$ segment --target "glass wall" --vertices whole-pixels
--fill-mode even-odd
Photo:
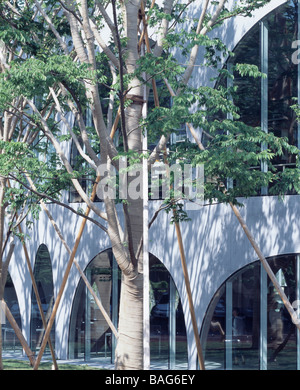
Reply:
[[[18,301],[15,289],[10,275],[8,271],[5,287],[4,294],[4,299],[6,303],[16,322],[20,329],[22,330],[20,313]],[[11,351],[22,350],[21,344],[15,334],[15,332],[6,318],[5,321],[2,325],[2,347],[4,351]]]
[[[186,331],[182,307],[179,295],[173,280],[170,274],[163,264],[154,256],[150,256],[149,260],[150,268],[150,357],[152,365],[160,367],[162,363],[171,369],[178,367],[187,368],[187,348]]]
[[[229,71],[236,64],[246,63],[257,66],[260,71],[265,74],[267,78],[255,78],[247,76],[241,76],[234,71],[234,86],[238,88],[233,100],[238,107],[242,121],[251,126],[259,126],[266,132],[271,132],[280,137],[286,137],[290,145],[299,146],[299,131],[295,113],[291,107],[295,102],[295,98],[299,100],[299,87],[300,76],[298,63],[294,61],[295,43],[299,38],[299,19],[298,15],[299,1],[293,0],[275,9],[252,28],[239,43],[234,50],[234,56],[227,64]],[[272,163],[279,172],[296,167],[296,157],[285,151],[283,155],[274,157]],[[261,195],[277,193],[273,182],[269,189],[261,188]],[[266,172],[269,166],[263,161],[261,165],[252,169],[260,169]],[[267,145],[262,145],[262,149],[267,149]]]
[[[54,302],[54,295],[53,280],[51,259],[46,245],[42,244],[38,249],[33,272],[42,306],[43,311],[46,321],[50,318]],[[32,288],[31,303],[31,319],[30,332],[31,336],[30,340],[31,344],[31,348],[34,352],[40,348],[44,333],[44,329],[42,319],[34,290]],[[51,330],[50,336],[53,347],[55,346],[55,323]],[[48,348],[48,344],[47,343],[46,352]]]
[[[295,2],[290,2],[287,6],[281,7],[270,14],[264,22],[268,31],[268,45],[266,54],[268,58],[268,130],[278,136],[286,137],[291,145],[297,145],[297,129],[296,116],[294,112],[290,107],[294,102],[292,99],[297,97],[298,66],[292,60],[294,51],[292,43],[298,39],[298,8]],[[291,164],[295,163],[291,156],[286,155],[278,157],[276,164]]]
[[[209,305],[201,331],[201,339],[205,356],[205,362],[207,369],[243,369],[294,370],[298,368],[300,359],[297,329],[278,294],[260,262],[255,262],[238,271],[221,286]],[[286,255],[268,259],[270,266],[280,284],[291,303],[295,302],[299,294],[299,263],[300,257],[296,255]]]
[[[260,126],[261,122],[261,80],[258,78],[250,78],[245,76],[241,76],[238,72],[234,72],[234,86],[238,88],[238,92],[234,97],[234,102],[239,108],[240,120],[250,126]],[[241,41],[234,52],[234,62],[228,64],[230,70],[231,65],[245,63],[255,65],[260,69],[261,68],[260,57],[260,30],[259,25],[256,25]]]
[[[168,271],[158,259],[151,255],[149,259],[150,269],[150,355],[152,367],[181,368],[187,368],[187,344],[185,326],[181,302],[175,285]],[[69,358],[77,358],[89,360],[93,358],[100,358],[102,362],[113,363],[116,340],[94,300],[88,291],[83,280],[80,280],[74,298],[71,316],[69,339]],[[111,248],[97,255],[86,268],[85,272],[94,290],[98,296],[116,328],[118,324],[119,303],[121,283],[121,273],[113,257]]]
[[[89,360],[94,357],[104,357],[110,363],[115,344],[115,339],[101,312],[90,293],[89,293],[82,278],[79,283],[73,303],[70,326],[69,343],[69,357]],[[111,250],[107,250],[96,256],[86,268],[85,273],[90,283],[106,311],[110,316],[115,326],[117,326],[117,318],[121,276],[119,271],[113,258]]]

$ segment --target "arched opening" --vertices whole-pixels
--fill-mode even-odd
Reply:
[[[84,281],[80,279],[74,298],[71,316],[69,338],[69,358],[89,360],[92,358],[103,358],[103,361],[110,362],[115,343],[114,337],[100,310],[85,285]],[[100,298],[104,308],[109,315],[116,327],[116,319],[117,317],[120,286],[120,273],[117,268],[115,261],[113,261],[112,251],[109,249],[100,253],[90,262],[85,271],[87,277],[96,294]]]
[[[20,329],[22,329],[20,313],[19,305],[16,293],[12,279],[10,274],[8,271],[4,292],[4,299],[8,307]],[[22,350],[21,344],[16,336],[15,332],[6,318],[2,326],[2,348],[5,353],[9,352],[14,352]]]
[[[187,356],[187,345],[186,330],[183,311],[180,297],[174,282],[169,272],[160,260],[151,254],[149,257],[150,275],[150,361],[153,368],[163,366],[170,369],[179,368],[187,368],[188,357]]]
[[[52,266],[49,252],[46,245],[43,244],[39,246],[37,253],[33,272],[38,292],[41,302],[43,311],[46,321],[49,319],[54,302],[54,290],[53,281]],[[30,334],[30,340],[31,348],[34,352],[40,348],[44,333],[45,330],[43,326],[42,319],[36,296],[32,287],[31,300],[31,311]],[[55,344],[55,323],[51,330],[50,336],[53,347]],[[48,350],[48,343],[47,348]]]
[[[150,269],[150,355],[152,367],[181,368],[187,368],[187,348],[186,331],[180,298],[175,285],[169,273],[163,264],[154,256],[150,254],[149,261]],[[89,360],[95,358],[104,363],[113,363],[116,341],[114,336],[90,293],[88,291],[83,280],[81,279],[76,290],[71,315],[69,337],[69,358]],[[111,249],[107,249],[96,256],[88,265],[85,272],[94,290],[98,296],[116,328],[118,324],[119,303],[121,283],[121,273],[113,256]]]
[[[208,369],[243,369],[294,370],[299,368],[300,359],[298,334],[297,329],[261,263],[257,261],[248,265],[235,273],[220,287],[211,302],[207,310],[201,331],[201,340],[205,356],[205,364]],[[296,255],[285,255],[269,258],[268,262],[291,303],[295,302],[299,294],[299,263],[300,257]]]

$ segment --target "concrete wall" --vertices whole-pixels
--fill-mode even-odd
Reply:
[[[223,282],[238,269],[256,260],[257,257],[229,206],[218,204],[202,207],[199,211],[189,212],[193,221],[181,225],[199,331],[207,308],[214,294]],[[300,205],[300,196],[287,196],[283,202],[274,197],[260,197],[247,199],[241,212],[265,256],[300,252],[300,224],[299,219]],[[170,225],[168,214],[161,212],[150,230],[150,252],[162,261],[169,270],[179,291],[182,300],[187,329],[190,368],[196,368],[196,353],[184,281],[180,263],[179,251],[174,226]],[[46,244],[51,257],[56,296],[59,290],[69,256],[56,234],[46,215],[42,212],[39,220],[33,225],[27,245],[32,267],[34,267],[35,258],[39,245]],[[17,247],[9,269],[15,286],[21,313],[23,334],[29,341],[30,331],[31,284],[21,244],[17,242]],[[73,299],[79,280],[78,271],[73,266],[56,319],[56,349],[59,358],[67,358],[69,323]],[[99,252],[109,248],[109,240],[101,230],[88,222],[78,249],[77,259],[83,270]],[[242,37],[259,19],[285,1],[274,0],[266,7],[258,12],[254,18],[243,19],[239,18],[227,22],[227,26],[219,32],[232,49]],[[80,224],[79,219],[71,212],[53,205],[48,205],[68,244],[72,250]],[[192,82],[196,84],[208,79],[207,69],[197,69]],[[150,217],[156,208],[158,202],[150,202]],[[81,205],[72,205],[76,208]]]
[[[190,212],[191,221],[182,224],[182,232],[199,331],[207,308],[214,294],[221,285],[233,272],[258,259],[229,205],[217,204],[203,207],[197,211]],[[300,224],[299,220],[300,208],[300,196],[288,196],[282,201],[274,197],[259,197],[246,199],[241,212],[262,251],[266,257],[282,254],[300,253]],[[169,216],[162,211],[150,230],[149,244],[150,252],[163,262],[171,274],[181,297],[186,321],[191,369],[196,367],[196,352],[180,258],[178,244],[174,226],[170,224]],[[40,219],[33,227],[28,247],[33,268],[36,253],[40,244],[47,245],[52,262],[55,285],[55,295],[57,295],[69,257],[67,252],[58,238],[46,215],[42,213]],[[13,259],[10,266],[10,271],[16,290],[20,305],[24,335],[29,340],[30,328],[31,283],[21,246],[18,245],[17,255]],[[73,299],[79,279],[79,273],[73,265],[59,309],[56,321],[56,348],[59,358],[67,358],[69,325]],[[88,222],[78,249],[77,259],[83,270],[99,252],[109,248],[109,241],[103,232]],[[60,210],[55,206],[51,206],[53,216],[72,250],[79,226],[78,218],[66,210]],[[157,207],[157,202],[150,202],[150,217]]]
[[[274,9],[287,2],[287,0],[272,0],[271,2],[262,8],[255,11],[252,17],[241,17],[241,16],[229,19],[224,22],[222,26],[217,29],[212,30],[208,35],[213,38],[218,36],[226,45],[229,50],[233,50],[246,33],[258,22]],[[211,77],[215,77],[216,73],[212,69],[201,65],[203,56],[203,51],[200,49],[190,83],[192,86],[197,87],[201,85],[207,85],[211,86],[215,85],[210,82]],[[201,5],[199,6],[202,2],[196,1],[188,8],[188,17],[195,18],[195,15],[200,15],[201,9]],[[173,51],[175,57],[180,59],[181,64],[187,64],[187,59],[181,56],[178,48],[178,50]],[[187,20],[184,26],[185,29],[189,30],[191,25]],[[237,2],[234,0],[230,0],[226,8],[230,9],[230,5]],[[228,58],[224,58],[224,64]]]
[[[199,331],[208,306],[214,294],[226,279],[236,271],[246,265],[259,259],[241,227],[230,206],[222,204],[210,206],[205,206],[200,210],[191,214],[192,221],[182,225],[182,231],[188,268]],[[283,202],[274,197],[258,197],[245,200],[241,213],[265,257],[283,254],[300,253],[300,226],[299,215],[300,209],[299,196],[288,196]],[[188,307],[188,303],[181,266],[178,244],[174,227],[170,226],[166,216],[161,215],[154,225],[150,237],[151,241],[150,248],[151,252],[161,260],[169,270],[179,291],[184,309],[187,327],[189,352],[191,368],[195,368],[196,360],[196,353],[192,327]],[[165,231],[164,236],[161,231]]]

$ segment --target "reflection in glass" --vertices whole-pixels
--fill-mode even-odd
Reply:
[[[187,347],[186,332],[182,307],[178,292],[172,279],[170,274],[162,263],[154,256],[150,256],[149,260],[150,262],[150,349],[151,363],[168,362],[168,368],[175,368],[175,366],[183,368],[187,368]]]
[[[207,369],[252,369],[256,370],[262,368],[261,362],[266,361],[267,369],[286,370],[296,369],[297,359],[297,345],[296,328],[269,278],[265,285],[260,283],[261,265],[259,261],[247,266],[235,274],[224,283],[214,297],[207,311],[201,332],[201,340],[205,356],[205,362]],[[297,283],[296,272],[297,256],[292,255],[288,256],[280,256],[269,259],[269,263],[279,282],[291,302],[295,301]],[[260,342],[266,338],[266,343]],[[264,326],[264,319],[266,319],[266,326]],[[268,302],[265,306],[263,302]]]
[[[46,245],[42,244],[38,249],[35,262],[34,271],[33,271],[42,307],[46,322],[49,320],[52,310],[54,302],[54,292],[53,283],[52,266],[49,253]],[[31,305],[31,324],[30,329],[31,339],[31,349],[34,351],[40,348],[44,333],[44,329],[40,312],[36,297],[33,289],[32,288]],[[55,344],[55,324],[53,324],[50,335],[51,340],[53,347]],[[48,343],[46,348],[48,349]]]
[[[151,364],[171,368],[187,368],[187,340],[182,308],[178,293],[168,271],[158,259],[151,255],[149,256],[150,266],[150,336],[151,340],[150,347]],[[80,280],[73,303],[70,325],[69,342],[69,357],[88,360],[96,357],[101,358],[101,361],[114,363],[115,339],[106,322],[82,280]],[[117,329],[118,323],[119,302],[121,283],[121,273],[112,255],[111,248],[96,256],[87,267],[85,272],[94,290],[101,300],[104,307],[111,318]]]
[[[263,131],[273,133],[278,137],[286,138],[291,146],[299,146],[298,126],[295,111],[290,107],[295,104],[295,100],[299,95],[299,75],[298,64],[293,61],[293,54],[295,50],[292,42],[297,42],[299,33],[298,6],[299,2],[294,0],[277,8],[269,14],[252,28],[239,43],[234,50],[234,56],[228,60],[227,67],[229,71],[237,64],[248,64],[255,65],[268,77],[264,78],[254,78],[250,76],[241,76],[235,71],[233,85],[237,89],[232,99],[239,110],[240,120],[250,126],[261,127]],[[268,167],[267,161],[262,161],[261,166],[252,167],[252,169],[259,170],[266,172],[270,169],[274,169],[279,173],[285,172],[296,167],[296,155],[284,150],[282,155],[276,156],[272,159],[273,168]],[[275,180],[268,188],[261,188],[261,195],[267,195],[268,191],[273,195],[278,193]],[[286,194],[295,194],[294,190],[286,189]],[[223,83],[227,80],[219,80],[217,84]],[[263,150],[268,145],[262,145]]]
[[[15,289],[10,275],[8,272],[4,293],[4,299],[6,303],[16,322],[20,329],[22,330],[20,313],[19,306]],[[22,349],[21,344],[15,334],[15,333],[10,324],[6,319],[4,324],[2,324],[2,347],[4,351],[11,350]]]
[[[82,279],[81,279],[77,289],[73,305],[70,325],[69,348],[69,352],[70,358],[82,358],[86,360],[95,357],[103,357],[110,361],[112,356],[113,336],[108,325],[94,299],[88,291]],[[85,272],[94,291],[101,301],[104,308],[113,320],[114,315],[118,310],[118,306],[113,305],[113,294],[119,297],[120,285],[120,273],[117,277],[113,287],[114,272],[116,268],[114,264],[111,250],[107,250],[96,256],[91,262]],[[114,323],[115,327],[118,324]]]
[[[237,89],[237,93],[234,97],[234,103],[239,107],[240,120],[250,126],[256,127],[261,125],[261,82],[260,78],[256,78],[245,76],[241,76],[238,72],[234,72],[234,85]],[[234,51],[233,64],[247,64],[256,65],[260,70],[260,49],[259,42],[260,36],[259,25],[255,25],[250,31],[242,40]]]
[[[294,104],[293,98],[297,97],[297,85],[298,69],[297,64],[293,64],[292,57],[293,53],[292,42],[297,40],[298,32],[298,22],[297,17],[298,11],[297,7],[293,6],[293,1],[290,5],[286,5],[277,9],[268,17],[266,21],[269,32],[268,52],[269,66],[268,78],[269,88],[268,114],[269,118],[269,131],[273,132],[276,136],[286,137],[291,145],[297,145],[297,129],[296,116],[290,106]],[[295,158],[288,154],[284,154],[283,156],[279,156],[275,162],[277,164],[291,164],[295,163]]]
[[[293,370],[297,368],[297,352],[296,329],[280,297],[268,278],[267,306],[268,314],[268,326],[267,330],[268,350],[268,369],[275,369],[273,370],[284,369]],[[294,256],[273,258],[270,262],[271,267],[286,295],[291,303],[295,301],[296,297],[296,262]]]

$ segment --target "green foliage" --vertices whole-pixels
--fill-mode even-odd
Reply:
[[[259,78],[257,77],[266,78],[266,75],[260,72],[257,66],[256,65],[246,64],[235,64],[234,68],[233,70],[237,71],[242,77],[249,76],[247,77]]]
[[[261,187],[272,184],[272,191],[282,194],[291,189],[299,192],[299,168],[278,172],[272,164],[274,158],[288,152],[295,157],[300,150],[289,145],[286,139],[279,138],[242,123],[239,110],[235,103],[239,92],[236,86],[225,87],[221,82],[214,88],[201,85],[194,87],[183,85],[181,81],[186,68],[184,63],[194,45],[199,45],[204,60],[196,67],[212,67],[218,72],[217,77],[234,78],[232,74],[220,66],[222,59],[232,55],[223,42],[211,32],[224,21],[235,15],[250,16],[253,11],[270,2],[257,0],[236,2],[234,8],[230,10],[224,7],[206,35],[196,33],[197,19],[187,11],[193,1],[176,2],[170,15],[161,7],[155,3],[149,14],[149,27],[154,27],[164,18],[170,22],[169,31],[163,44],[164,52],[159,56],[150,53],[140,56],[134,73],[125,72],[123,82],[125,91],[135,77],[143,84],[145,73],[151,97],[152,80],[156,81],[159,97],[159,107],[155,107],[149,98],[147,116],[141,120],[141,127],[147,129],[149,144],[154,145],[162,134],[168,137],[187,123],[191,123],[193,127],[209,135],[205,142],[205,150],[201,150],[194,144],[185,142],[169,146],[169,162],[187,162],[205,165],[205,198],[210,201],[230,202],[237,203],[240,196],[258,195]],[[53,101],[49,97],[49,86],[55,89],[62,84],[68,95],[59,94],[59,100],[65,113],[69,111],[65,98],[71,99],[83,116],[89,103],[86,92],[87,85],[96,83],[99,87],[99,94],[105,121],[108,107],[108,95],[113,92],[115,98],[114,113],[119,102],[120,80],[118,73],[114,85],[107,56],[103,53],[95,52],[97,71],[93,73],[89,65],[75,61],[72,52],[73,42],[67,38],[71,54],[67,56],[63,54],[53,33],[41,15],[34,17],[34,6],[32,0],[27,3],[16,1],[15,6],[20,15],[13,15],[3,1],[0,6],[0,38],[6,45],[22,48],[24,54],[20,57],[15,56],[8,69],[0,75],[0,111],[11,110],[16,97],[24,96],[30,99],[39,99],[39,109],[48,109]],[[44,137],[39,117],[26,106],[22,114],[38,134],[36,143],[31,146],[16,142],[0,143],[0,149],[4,151],[0,156],[0,174],[24,182],[24,171],[28,171],[35,181],[39,192],[46,193],[58,198],[61,190],[68,187],[71,177],[65,170],[48,140]],[[42,3],[43,8],[52,15],[52,22],[62,37],[70,37],[70,27],[64,15],[58,11],[61,3],[47,0]],[[257,66],[239,63],[234,66],[233,73],[244,77],[256,79],[264,76]],[[74,162],[74,178],[94,177],[94,173],[80,155]],[[70,141],[70,135],[62,134],[56,115],[50,115],[46,123],[60,143]],[[174,218],[183,221],[188,219],[181,204],[168,198],[167,212],[175,210]],[[94,153],[99,153],[99,135],[91,125],[87,130]],[[22,194],[21,185],[14,190],[15,203],[11,207],[19,209],[27,194],[26,186]],[[130,151],[127,155],[129,162],[128,171],[144,157],[145,153]],[[127,56],[128,37],[124,36],[123,26],[120,25],[123,59]],[[172,100],[164,82],[165,78],[177,94]],[[118,155],[114,161],[124,155],[122,140],[118,146]],[[94,18],[100,30],[104,20],[100,15]],[[207,26],[212,15],[207,12],[203,22],[203,27]],[[263,162],[268,164],[268,173],[263,173],[259,168]],[[31,194],[28,204],[38,203],[36,195]],[[110,50],[118,57],[117,49],[111,41]],[[235,185],[225,190],[228,177]],[[174,58],[174,48],[180,55],[180,62]],[[89,1],[90,10],[94,9],[95,1]],[[73,131],[79,136],[78,128],[74,126]],[[261,144],[268,145],[263,151]],[[126,107],[133,101],[127,100]],[[211,4],[218,6],[218,0]]]
[[[40,210],[39,203],[40,195],[29,191],[30,185],[27,180],[25,174],[28,174],[34,182],[38,193],[47,195],[54,199],[60,199],[61,191],[69,186],[70,176],[58,161],[56,154],[47,152],[47,160],[42,159],[42,154],[37,155],[37,152],[27,145],[23,143],[14,141],[8,142],[0,141],[0,148],[2,152],[0,155],[0,175],[9,178],[14,185],[6,189],[4,202],[7,202],[10,212],[14,212],[20,210],[25,206],[30,212],[32,218],[37,218]]]
[[[53,33],[42,17],[35,17],[35,9],[31,0],[25,3],[21,1],[15,1],[15,7],[19,15],[18,19],[16,16],[4,2],[0,2],[0,39],[5,43],[12,46],[21,47],[25,55],[29,56],[46,57],[55,53],[62,52]],[[60,34],[68,36],[71,33],[69,27],[65,20],[57,15],[53,17],[53,22]],[[50,6],[51,1],[48,1],[42,5],[48,4],[48,9],[53,9],[53,2]]]
[[[175,202],[174,199],[170,198],[163,201],[166,206],[165,210],[167,214],[171,213],[171,216],[170,221],[172,225],[174,223],[187,222],[191,220],[184,209],[184,205],[183,202]]]
[[[31,99],[37,96],[42,97],[49,92],[49,87],[53,87],[57,83],[61,83],[69,89],[74,99],[83,104],[87,103],[85,96],[85,91],[82,82],[84,80],[88,80],[91,82],[96,82],[95,75],[89,68],[87,64],[79,64],[75,62],[68,56],[55,55],[43,60],[32,57],[24,61],[17,60],[11,63],[10,69],[0,75],[0,108],[4,109],[14,98],[23,95]]]

